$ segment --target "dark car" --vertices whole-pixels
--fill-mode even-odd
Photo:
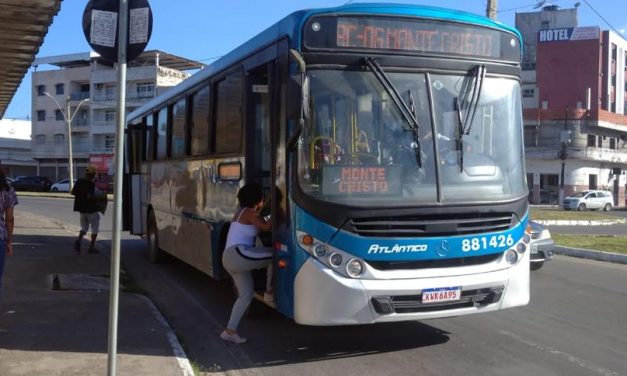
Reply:
[[[19,176],[14,180],[12,184],[13,188],[17,191],[27,191],[46,192],[50,191],[50,188],[52,184],[50,180],[46,177],[40,176]]]

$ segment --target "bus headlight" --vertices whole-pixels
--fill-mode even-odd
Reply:
[[[529,235],[526,233],[525,233],[522,238],[523,242],[526,244],[528,244],[529,243],[531,239]]]
[[[333,267],[337,267],[341,265],[342,261],[342,256],[338,253],[332,253],[329,258],[329,262]]]
[[[508,263],[512,265],[516,264],[516,263],[518,260],[518,253],[515,251],[511,249],[505,253],[505,258]]]
[[[525,244],[521,243],[520,243],[516,245],[516,250],[521,254],[525,252],[527,247],[526,246]]]
[[[352,259],[347,263],[346,270],[346,271],[350,277],[356,278],[360,276],[363,272],[364,268],[362,263],[358,260],[354,259]]]
[[[319,258],[321,258],[325,256],[327,252],[327,248],[324,244],[320,243],[318,243],[314,245],[312,250],[315,256]]]

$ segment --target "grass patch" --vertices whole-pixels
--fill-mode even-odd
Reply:
[[[569,211],[559,208],[532,208],[530,210],[530,218],[534,220],[610,220],[614,221],[618,219],[622,220],[622,218],[614,215],[610,212],[596,211],[585,211],[581,212],[575,211]]]
[[[569,235],[552,233],[551,235],[557,246],[558,245],[568,247],[595,250],[623,254],[627,254],[627,236],[597,235]]]
[[[206,367],[200,364],[196,361],[191,359],[190,364],[191,366],[195,376],[203,376],[212,373],[222,372],[222,370],[220,366],[216,364],[212,366],[208,367]]]

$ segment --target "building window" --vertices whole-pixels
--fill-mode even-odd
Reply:
[[[57,109],[56,111],[55,109],[55,120],[58,121],[63,121],[64,119],[63,112],[62,114],[61,110]]]
[[[523,62],[522,66],[522,70],[535,70],[536,68],[536,63],[534,62]]]
[[[60,145],[63,144],[65,137],[65,135],[63,134],[55,134],[54,137],[54,141],[56,145]]]
[[[535,95],[535,89],[523,89],[523,97],[534,97]]]
[[[64,93],[64,84],[62,83],[60,83],[55,85],[55,91],[56,95],[63,95]]]
[[[616,148],[616,139],[614,138],[610,138],[609,143],[609,148],[615,150]]]
[[[154,84],[149,82],[147,83],[138,83],[136,87],[136,92],[138,97],[153,97],[154,95]]]
[[[37,95],[39,96],[43,96],[46,91],[46,89],[45,85],[38,85],[37,88]]]
[[[46,114],[45,110],[38,110],[37,113],[37,121],[45,121],[46,115]]]
[[[105,110],[104,118],[105,122],[109,123],[115,121],[116,111],[114,110],[108,109],[110,110]]]
[[[115,145],[115,135],[105,135],[105,148],[107,151],[111,151],[114,149]]]
[[[239,71],[228,76],[224,79],[216,84],[215,94],[215,152],[219,154],[228,154],[240,152],[242,132],[242,76]]]
[[[603,138],[599,136],[597,139],[597,146],[598,148],[602,148],[603,146]]]
[[[35,143],[39,145],[45,144],[46,136],[44,135],[36,135],[35,138]]]
[[[539,28],[544,29],[548,29],[550,28],[550,24],[549,21],[542,21],[541,23],[541,27]]]
[[[590,147],[595,147],[596,141],[596,136],[594,135],[590,135],[590,133],[587,137],[587,146]]]

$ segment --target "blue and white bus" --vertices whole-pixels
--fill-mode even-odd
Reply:
[[[528,195],[524,162],[521,99],[521,36],[515,29],[480,16],[457,11],[413,5],[351,4],[334,8],[299,11],[289,15],[174,88],[130,113],[127,122],[126,229],[147,238],[150,257],[155,262],[166,252],[218,279],[226,276],[220,261],[229,222],[237,208],[236,191],[247,181],[261,182],[269,199],[267,207],[274,229],[264,241],[276,250],[274,261],[276,309],[301,324],[316,325],[364,324],[465,315],[525,305],[529,302]],[[198,49],[211,40],[201,38]]]

